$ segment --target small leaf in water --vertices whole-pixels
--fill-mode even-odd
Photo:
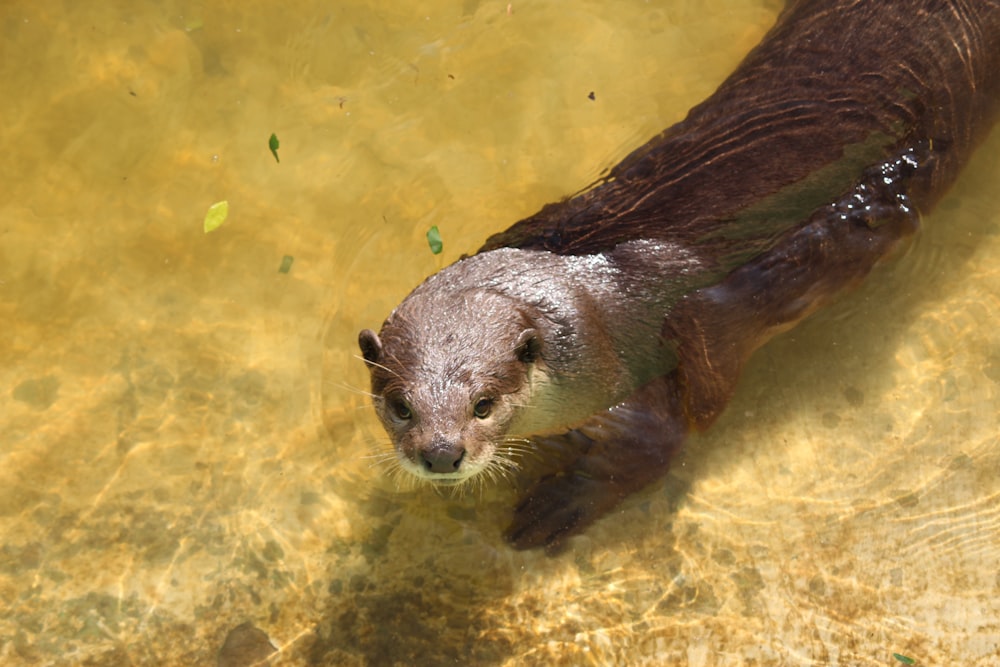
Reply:
[[[216,203],[209,207],[204,219],[204,231],[206,234],[215,230],[221,226],[227,218],[228,212],[228,201],[224,200]]]
[[[277,152],[280,145],[279,140],[274,132],[270,136],[268,144],[270,150],[274,157],[277,163],[281,163]]]
[[[279,268],[279,272],[285,274],[289,273],[291,267],[294,260],[293,256],[285,255],[282,260]]]
[[[430,249],[433,254],[440,254],[443,249],[443,242],[437,226],[433,226],[427,231],[426,236]]]
[[[915,661],[914,659],[904,655],[897,653],[892,653],[893,657],[903,664],[908,665],[914,665]]]

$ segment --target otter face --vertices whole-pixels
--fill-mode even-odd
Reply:
[[[517,451],[524,440],[509,438],[509,429],[517,414],[530,405],[533,387],[545,374],[539,368],[542,356],[541,336],[510,298],[490,292],[478,290],[456,294],[411,295],[390,316],[379,335],[368,329],[359,332],[359,346],[370,373],[376,411],[393,444],[402,467],[419,478],[454,485],[489,469],[501,472],[516,466],[498,454],[498,447],[505,444],[504,451]]]

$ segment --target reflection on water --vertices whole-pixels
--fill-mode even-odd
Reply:
[[[710,92],[768,27],[780,3],[760,0],[546,3],[435,0],[421,3],[298,3],[278,9],[253,3],[6,3],[0,11],[3,201],[0,205],[0,434],[0,653],[4,664],[247,664],[270,655],[271,664],[841,664],[893,664],[893,651],[933,664],[993,665],[1000,610],[1000,210],[994,200],[1000,135],[977,158],[911,250],[857,293],[760,351],[722,422],[688,448],[673,474],[584,535],[560,558],[509,551],[498,537],[514,495],[504,487],[456,499],[427,490],[396,491],[372,456],[386,444],[363,395],[366,373],[354,355],[357,329],[376,325],[413,284],[499,229],[583,185]],[[210,236],[200,228],[209,204],[229,200],[229,220]],[[443,260],[427,252],[423,234],[434,223],[445,236]],[[267,150],[271,132],[281,138],[280,165]]]

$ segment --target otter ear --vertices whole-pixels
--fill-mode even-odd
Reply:
[[[525,363],[533,363],[540,357],[541,349],[541,339],[536,329],[525,329],[519,336],[515,348],[515,353],[518,359]]]
[[[365,361],[369,364],[373,364],[377,363],[382,353],[382,344],[377,334],[370,329],[364,329],[359,334],[358,340],[362,355]]]

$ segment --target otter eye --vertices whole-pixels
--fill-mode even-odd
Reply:
[[[493,405],[493,399],[484,397],[476,402],[473,408],[474,417],[481,419],[487,418],[491,413]]]
[[[401,420],[406,421],[411,419],[413,415],[412,410],[406,401],[401,398],[395,398],[389,401],[389,407],[395,417]]]

